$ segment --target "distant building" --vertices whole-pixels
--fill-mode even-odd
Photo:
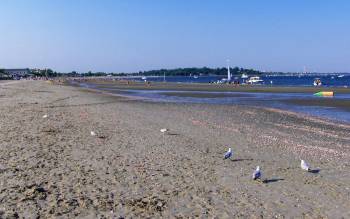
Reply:
[[[25,77],[30,75],[30,71],[29,68],[24,68],[26,69],[4,69],[4,72],[9,75],[13,77]]]

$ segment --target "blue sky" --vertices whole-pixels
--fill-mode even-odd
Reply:
[[[142,70],[183,67],[220,67],[226,65],[226,59],[230,59],[230,65],[269,71],[302,71],[304,66],[310,71],[327,72],[350,72],[350,1],[294,0],[243,0],[239,1],[229,0],[123,0],[30,0],[0,0],[0,67],[6,68],[23,67],[48,67],[61,72],[79,71],[132,72]]]

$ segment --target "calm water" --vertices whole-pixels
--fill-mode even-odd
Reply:
[[[313,100],[324,97],[316,97],[309,93],[259,93],[237,92],[202,92],[151,90],[122,90],[124,91],[128,91],[128,96],[141,97],[148,101],[167,102],[190,103],[226,104],[233,104],[269,107],[292,111],[339,121],[350,122],[350,110],[338,107],[314,106],[303,104],[295,104],[288,102],[291,100]],[[272,86],[312,86],[315,76],[305,76],[301,77],[293,76],[266,76],[261,78],[265,81],[273,81]],[[215,76],[213,77],[200,77],[196,79],[192,77],[167,77],[165,78],[167,82],[193,83],[206,83],[221,79],[222,77]],[[319,76],[325,86],[350,86],[350,74],[341,78],[334,76]],[[92,84],[87,84],[81,83],[80,86],[103,90],[113,93],[120,93],[121,90],[112,87],[114,86],[99,88]],[[337,94],[331,99],[339,100],[350,101],[350,94]],[[147,81],[163,81],[164,77],[148,77]],[[216,94],[215,97],[207,98],[206,94]],[[132,78],[135,80],[143,80],[140,78]],[[189,95],[184,95],[184,93],[191,94]]]
[[[337,77],[340,75],[322,75],[312,76],[308,75],[300,76],[262,76],[261,78],[264,82],[265,85],[284,86],[313,86],[313,82],[315,78],[320,78],[324,86],[335,86],[339,87],[348,86],[350,87],[350,75],[345,73],[344,77]],[[147,81],[160,82],[164,81],[169,82],[194,83],[206,83],[215,82],[221,79],[226,76],[199,76],[198,78],[190,77],[176,76],[174,77],[158,77],[147,77]],[[133,80],[143,81],[141,77],[138,77]],[[238,78],[237,80],[241,83],[245,80]]]
[[[130,96],[142,97],[149,101],[162,102],[192,103],[222,104],[231,104],[274,108],[307,114],[308,115],[326,118],[328,119],[346,122],[350,122],[350,111],[336,107],[314,106],[288,103],[289,100],[307,100],[325,98],[323,97],[317,97],[307,93],[259,93],[237,92],[211,92],[193,91],[189,92],[185,91],[136,90],[128,90]],[[350,101],[350,94],[338,94],[331,99]],[[205,98],[205,94],[217,94],[218,97]],[[191,97],[191,94],[203,94],[203,97]],[[183,96],[184,93],[190,94],[189,96]],[[221,93],[223,96],[219,97]],[[112,92],[114,90],[108,90]]]

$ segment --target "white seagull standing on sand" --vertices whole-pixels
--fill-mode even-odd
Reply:
[[[306,171],[310,171],[310,168],[308,164],[303,160],[301,160],[301,168]]]
[[[45,114],[45,116],[44,114],[42,118],[47,118],[49,116]]]
[[[91,136],[96,136],[96,133],[93,131],[90,132]]]
[[[163,134],[169,131],[169,129],[164,128],[159,130],[161,131],[160,132],[164,133]]]
[[[233,153],[232,152],[231,148],[230,147],[226,153],[225,152],[224,159],[227,159],[231,157]]]
[[[253,180],[261,179],[262,174],[260,170],[260,168],[261,167],[257,166],[255,172],[254,170],[253,177],[252,175]]]

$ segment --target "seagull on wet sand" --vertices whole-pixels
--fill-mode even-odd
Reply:
[[[231,157],[233,153],[232,152],[231,148],[230,147],[226,153],[225,152],[224,159],[227,159]]]
[[[310,168],[308,164],[303,160],[301,160],[301,164],[300,164],[302,169],[306,171],[310,171]]]
[[[161,131],[160,132],[164,133],[163,134],[169,131],[169,129],[164,128],[159,130]]]
[[[260,170],[260,168],[261,167],[257,166],[255,172],[254,170],[253,177],[252,175],[253,180],[261,179],[262,174]]]
[[[96,136],[96,133],[93,131],[90,132],[91,136]]]
[[[44,114],[42,118],[47,118],[49,116],[45,114],[45,116]]]

